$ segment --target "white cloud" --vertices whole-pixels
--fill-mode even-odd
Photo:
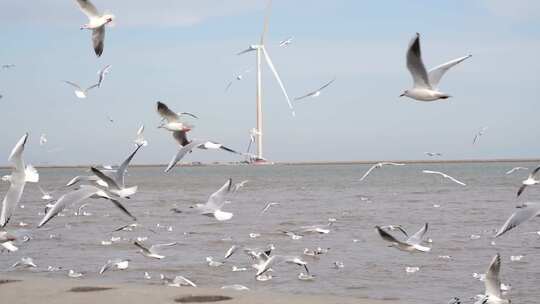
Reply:
[[[254,10],[258,10],[264,8],[264,1],[244,0],[192,0],[188,1],[174,0],[165,0],[143,1],[119,0],[114,1],[92,0],[96,7],[102,11],[110,11],[117,16],[119,26],[142,26],[165,27],[190,26],[214,17],[227,16],[240,14]],[[62,26],[84,22],[85,18],[78,9],[75,1],[55,0],[32,0],[32,6],[26,1],[11,1],[3,0],[0,18],[4,22],[20,24],[51,24]]]

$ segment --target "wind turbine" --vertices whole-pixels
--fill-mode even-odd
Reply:
[[[271,1],[269,1],[263,29],[263,30],[259,44],[250,45],[248,49],[238,53],[237,55],[241,55],[249,52],[256,51],[256,71],[257,75],[256,80],[256,107],[257,111],[256,122],[256,132],[253,133],[256,137],[256,144],[257,148],[256,161],[260,162],[264,162],[263,153],[263,145],[262,138],[263,134],[262,127],[263,120],[262,107],[262,58],[264,55],[264,59],[274,76],[280,87],[282,92],[286,99],[293,116],[295,116],[295,112],[289,97],[282,81],[265,47],[265,37],[268,30],[268,24],[270,15]]]

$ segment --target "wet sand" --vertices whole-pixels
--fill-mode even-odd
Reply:
[[[239,304],[263,304],[272,303],[305,304],[395,304],[399,302],[367,299],[360,299],[330,296],[289,295],[280,293],[268,293],[248,291],[236,291],[217,289],[181,287],[170,287],[162,285],[110,284],[92,280],[70,279],[51,279],[20,277],[16,275],[0,279],[0,303],[27,304],[93,304],[98,303],[137,304],[180,303],[216,303]]]

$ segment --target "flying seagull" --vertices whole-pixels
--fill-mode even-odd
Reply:
[[[47,212],[41,221],[38,225],[38,228],[40,228],[57,215],[65,208],[71,205],[79,203],[86,199],[93,197],[97,197],[106,199],[110,201],[118,208],[124,213],[134,220],[136,219],[121,203],[114,199],[108,194],[105,191],[94,186],[83,185],[78,189],[67,193],[60,197],[53,206]]]
[[[100,88],[104,80],[106,75],[109,73],[112,66],[113,65],[108,65],[98,71],[98,77],[99,75],[98,82],[98,88]]]
[[[442,153],[436,152],[425,152],[426,155],[430,157],[433,157],[438,156],[438,157],[442,156]]]
[[[158,249],[162,247],[168,247],[173,246],[179,244],[175,242],[163,244],[156,244],[149,247],[138,241],[134,241],[134,245],[140,248],[140,253],[145,256],[150,258],[161,259],[165,258],[165,256],[161,255],[157,252]]]
[[[88,17],[89,21],[88,23],[81,26],[81,30],[85,29],[92,30],[92,41],[95,54],[99,57],[102,55],[104,47],[105,31],[105,26],[113,21],[115,15],[109,14],[103,14],[99,13],[95,6],[88,0],[76,0],[77,3],[81,11]]]
[[[434,174],[441,175],[441,176],[450,180],[454,182],[463,186],[466,186],[466,184],[444,173],[436,171],[424,170],[421,172],[428,174]]]
[[[83,99],[87,98],[87,95],[88,91],[94,88],[98,87],[98,84],[95,84],[85,89],[82,88],[82,87],[75,83],[70,81],[63,81],[66,83],[74,87],[75,89],[74,93],[79,99]]]
[[[512,214],[498,231],[494,237],[498,237],[502,235],[526,221],[527,221],[535,217],[540,216],[540,203],[536,202],[528,202],[518,206],[518,210],[517,210]]]
[[[500,254],[497,253],[493,258],[490,264],[486,273],[484,284],[485,284],[485,296],[487,299],[484,304],[511,304],[510,300],[502,298],[500,275],[501,259]]]
[[[276,202],[271,202],[267,203],[261,211],[260,214],[261,215],[267,211],[270,207],[280,205],[280,203]]]
[[[22,158],[22,157],[28,137],[28,133],[27,133],[21,137],[13,149],[7,161],[14,163],[15,167],[11,174],[3,178],[4,179],[10,182],[9,188],[3,200],[0,218],[0,227],[5,227],[11,217],[21,198],[26,182],[38,183],[39,179],[39,175],[35,168],[30,165],[26,166]]]
[[[189,131],[194,127],[191,125],[189,125],[180,121],[181,115],[188,115],[197,118],[197,116],[187,112],[176,113],[169,109],[167,105],[163,103],[158,101],[157,104],[157,110],[159,114],[166,122],[162,122],[157,128],[162,128],[167,130],[173,132],[173,136],[175,139],[178,135],[178,132],[185,131],[185,132]]]
[[[212,194],[210,196],[205,204],[199,204],[199,203],[194,206],[202,215],[212,216],[219,221],[224,221],[229,220],[233,217],[233,213],[225,212],[221,210],[225,204],[225,196],[231,191],[232,183],[232,179],[229,178],[227,182],[218,190]]]
[[[12,68],[16,66],[15,64],[2,64],[1,67],[3,69],[8,69]]]
[[[360,179],[360,181],[363,181],[374,169],[381,168],[384,166],[392,165],[393,166],[401,166],[406,165],[401,163],[386,162],[382,162],[376,164],[371,167],[366,172]]]
[[[297,97],[293,100],[297,101],[301,100],[305,98],[312,97],[314,98],[320,96],[320,95],[322,91],[323,90],[332,84],[336,79],[337,78],[333,78],[333,79],[322,86],[316,90],[308,93],[302,96],[298,97]]]
[[[434,101],[440,99],[446,99],[452,96],[438,90],[438,85],[442,77],[449,69],[467,59],[473,55],[469,55],[455,59],[434,68],[427,72],[421,57],[420,38],[420,34],[416,33],[415,37],[410,42],[406,57],[407,67],[412,76],[414,84],[413,88],[404,91],[399,97],[406,96],[419,101]]]
[[[536,174],[537,176],[538,171],[540,171],[540,166],[539,166],[531,172],[526,180],[522,181],[522,186],[518,189],[517,196],[518,197],[520,196],[527,186],[530,186],[535,185],[540,183],[540,180],[536,179]]]
[[[243,74],[239,74],[235,76],[235,80],[240,81],[244,78]],[[231,80],[227,85],[225,91],[228,91],[229,89],[232,85],[234,80]],[[249,70],[246,70],[242,73],[247,73],[251,71],[248,69]]]
[[[303,267],[309,275],[309,270],[307,266],[307,262],[304,261],[300,258],[296,256],[292,256],[274,255],[267,257],[264,252],[261,256],[263,257],[261,263],[252,265],[257,269],[256,277],[260,276],[269,270],[272,266],[277,264],[284,263],[294,264]]]
[[[504,174],[509,175],[515,172],[515,171],[522,170],[527,170],[529,169],[525,167],[521,167],[517,166],[519,167],[515,167],[509,170]]]
[[[113,260],[108,260],[106,264],[102,266],[99,272],[99,274],[102,274],[106,271],[110,269],[115,268],[119,270],[124,270],[128,268],[130,259],[111,259]]]
[[[291,36],[286,39],[279,42],[279,46],[281,47],[285,47],[289,46],[292,42],[294,37]]]
[[[473,145],[478,141],[480,137],[484,135],[486,130],[489,128],[487,127],[483,127],[479,132],[475,134],[475,136],[473,140]]]
[[[400,241],[384,230],[379,226],[375,226],[376,230],[383,240],[391,243],[390,247],[394,247],[402,251],[413,252],[417,251],[426,252],[430,252],[431,248],[421,245],[424,236],[427,231],[428,227],[428,223],[426,223],[420,230],[410,237],[404,241]]]
[[[46,144],[48,140],[47,139],[46,134],[42,133],[44,134],[41,134],[39,142],[40,144],[40,146],[42,146]]]
[[[212,149],[220,149],[231,153],[238,154],[242,154],[221,144],[216,142],[204,140],[199,140],[195,139],[191,141],[187,139],[186,131],[176,131],[172,134],[181,147],[179,149],[176,154],[172,158],[164,172],[168,172],[174,168],[179,161],[186,155],[196,148],[205,150]]]
[[[5,231],[0,230],[0,246],[9,251],[9,252],[13,252],[18,250],[18,249],[13,243],[13,241],[16,241],[16,237],[13,235],[12,235]]]

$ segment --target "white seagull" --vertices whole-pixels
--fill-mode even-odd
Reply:
[[[274,255],[267,257],[264,253],[261,255],[262,259],[259,264],[252,265],[257,269],[256,277],[260,276],[266,272],[271,269],[272,266],[277,264],[284,263],[294,264],[300,266],[304,267],[304,268],[309,275],[309,270],[307,266],[307,262],[304,261],[300,258],[296,256],[292,256]]]
[[[496,254],[492,260],[488,268],[484,282],[485,286],[485,297],[482,303],[489,304],[510,304],[511,301],[502,297],[501,285],[500,276],[501,258],[499,254]]]
[[[12,235],[5,231],[1,231],[0,229],[0,246],[9,251],[9,252],[13,252],[18,250],[18,249],[13,243],[13,241],[16,241],[16,237],[13,235]]]
[[[221,209],[225,204],[225,198],[226,194],[230,192],[232,185],[232,179],[228,179],[228,181],[218,190],[211,195],[208,199],[207,203],[203,204],[197,204],[193,207],[199,210],[202,215],[212,216],[219,221],[224,221],[229,220],[233,217],[233,213],[227,212],[222,211]]]
[[[130,259],[114,259],[112,260],[108,260],[108,262],[106,264],[102,266],[99,272],[99,274],[103,274],[106,271],[110,269],[115,268],[119,270],[124,270],[128,268]]]
[[[99,57],[102,55],[104,47],[105,31],[105,26],[114,20],[114,15],[110,14],[103,14],[99,13],[95,6],[88,0],[76,0],[77,4],[78,4],[81,11],[88,17],[89,21],[88,23],[81,26],[81,30],[85,29],[92,30],[92,41],[95,54]]]
[[[234,185],[232,188],[232,192],[234,193],[236,192],[243,187],[244,187],[245,184],[249,182],[249,180],[244,180],[240,182],[235,184]]]
[[[47,139],[46,134],[42,133],[44,134],[41,134],[39,142],[40,144],[40,146],[42,146],[46,144],[48,140]]]
[[[540,180],[538,180],[536,174],[537,176],[538,171],[540,171],[540,166],[536,168],[531,172],[526,180],[522,181],[522,186],[518,189],[517,196],[518,197],[520,196],[527,186],[530,186],[535,185],[540,183]]]
[[[412,76],[414,84],[413,88],[404,91],[399,97],[406,96],[419,101],[434,101],[440,99],[446,99],[452,96],[438,90],[438,85],[442,77],[449,69],[472,56],[473,55],[469,55],[455,59],[434,68],[427,72],[421,57],[420,38],[420,34],[417,33],[414,38],[410,42],[406,57],[407,61],[407,67]]]
[[[276,202],[271,202],[267,203],[261,211],[260,214],[261,215],[267,211],[270,207],[280,205],[280,203]]]
[[[428,223],[426,223],[420,230],[410,237],[409,237],[404,241],[400,241],[384,230],[379,226],[375,226],[376,230],[383,240],[391,243],[390,247],[394,247],[402,251],[412,252],[417,251],[426,252],[430,252],[431,248],[421,245],[424,236],[427,231],[428,227]]]
[[[292,42],[294,37],[291,36],[286,39],[279,42],[279,46],[281,47],[285,47],[289,46]]]
[[[21,198],[26,182],[38,183],[39,179],[39,175],[34,167],[30,165],[25,166],[22,156],[28,136],[27,132],[17,143],[13,149],[8,159],[8,161],[12,162],[15,166],[12,174],[1,178],[10,182],[9,188],[3,200],[0,218],[0,227],[4,227],[10,219]]]
[[[476,133],[474,138],[473,139],[473,145],[478,141],[480,137],[484,135],[486,130],[488,129],[488,127],[484,127],[477,133]]]
[[[163,128],[169,131],[173,132],[173,137],[177,138],[177,132],[184,131],[186,132],[191,130],[194,127],[191,125],[189,125],[180,121],[181,115],[187,115],[192,117],[197,118],[197,116],[187,112],[176,113],[169,109],[167,105],[163,103],[158,101],[157,104],[157,110],[160,116],[166,121],[159,125],[158,128]]]
[[[44,200],[49,201],[53,199],[52,195],[50,194],[53,192],[48,192],[44,190],[41,186],[38,185],[38,188],[42,194],[41,199]]]
[[[298,97],[297,97],[293,100],[297,101],[301,100],[305,98],[312,97],[314,98],[319,97],[322,91],[323,90],[332,84],[336,79],[337,78],[333,78],[332,80],[326,83],[322,86],[316,90],[308,93],[302,96]]]
[[[37,268],[37,265],[36,265],[31,257],[22,257],[22,258],[11,266],[11,268],[22,267],[27,268],[31,267],[33,268]]]
[[[519,167],[515,167],[509,170],[504,174],[509,175],[515,172],[515,171],[522,170],[527,170],[529,169],[525,167],[521,167],[517,166]]]
[[[121,203],[115,200],[103,190],[100,189],[94,186],[83,185],[78,189],[67,193],[61,196],[57,201],[47,212],[39,224],[38,225],[38,229],[44,225],[54,217],[60,213],[63,209],[71,205],[79,203],[86,199],[93,197],[103,198],[110,201],[118,208],[124,213],[130,217],[134,220],[136,219]]]
[[[98,84],[95,84],[85,89],[82,88],[82,87],[75,83],[70,81],[63,81],[66,83],[74,87],[75,89],[74,93],[79,99],[83,99],[87,98],[87,95],[88,91],[94,88],[98,87]]]
[[[240,81],[244,78],[243,74],[238,74],[235,76],[235,80]],[[227,85],[225,91],[228,91],[229,89],[232,85],[234,80],[231,80]],[[245,75],[245,73],[249,73],[251,71],[248,69],[243,72]]]
[[[529,220],[535,217],[540,216],[540,203],[536,202],[527,202],[518,207],[518,210],[512,214],[498,231],[494,237],[498,237],[521,224],[524,222]]]
[[[384,166],[392,165],[393,166],[402,166],[406,165],[401,163],[385,162],[382,162],[378,163],[369,168],[366,172],[360,179],[360,181],[363,181],[374,169],[381,168]]]
[[[438,157],[442,156],[442,153],[436,152],[425,152],[426,155],[430,157],[433,157],[438,156]]]
[[[146,146],[148,145],[148,141],[145,139],[143,134],[144,130],[144,125],[141,125],[137,132],[137,133],[136,137],[134,141],[137,146]]]
[[[99,77],[98,80],[98,88],[100,88],[104,80],[106,75],[109,73],[112,66],[113,65],[108,65],[106,66],[97,72]]]
[[[441,176],[450,180],[454,182],[463,186],[466,186],[466,184],[454,178],[453,177],[441,172],[428,170],[424,170],[421,172],[428,174],[434,174],[441,175]]]
[[[157,252],[158,249],[162,247],[168,247],[177,245],[178,243],[174,242],[172,243],[160,244],[156,244],[149,247],[138,241],[134,241],[134,245],[140,248],[140,253],[145,256],[150,258],[161,259],[165,258],[165,256],[161,255]]]

